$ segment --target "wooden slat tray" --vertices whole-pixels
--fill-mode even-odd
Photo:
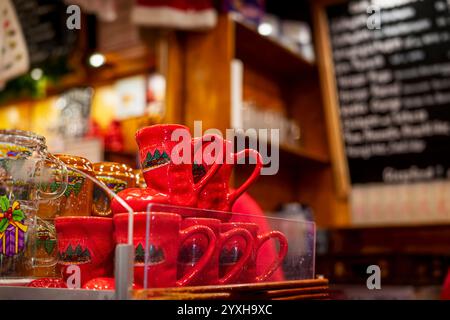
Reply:
[[[328,293],[321,293],[323,294],[319,294],[301,295],[291,296],[278,298],[272,299],[275,300],[324,300],[329,298],[329,297]]]
[[[250,284],[241,284],[218,286],[206,286],[154,289],[140,290],[134,291],[134,299],[140,299],[190,300],[231,299],[241,300],[250,299],[266,300],[271,299],[323,299],[328,297],[328,280],[324,279],[315,279],[313,280],[299,280]]]

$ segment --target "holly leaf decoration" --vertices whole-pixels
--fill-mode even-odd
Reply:
[[[75,195],[78,195],[80,193],[82,184],[83,183],[80,182],[76,183],[73,187],[73,188]]]
[[[56,192],[54,191],[58,190],[59,186],[59,183],[57,182],[52,182],[50,185],[50,191],[52,192]]]
[[[56,244],[56,241],[54,240],[46,240],[44,243],[45,250],[48,255],[52,254]]]
[[[9,200],[5,195],[1,196],[0,197],[0,207],[2,211],[2,212],[6,212],[8,209],[10,205]]]
[[[72,186],[70,185],[68,185],[64,193],[65,197],[69,197],[72,191]]]
[[[8,219],[4,218],[0,221],[0,232],[4,232],[6,229],[8,225],[8,221],[9,223]]]
[[[13,220],[16,221],[21,221],[25,219],[25,216],[22,210],[14,210],[12,216],[13,216]]]

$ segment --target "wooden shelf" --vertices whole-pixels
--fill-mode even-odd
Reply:
[[[390,226],[377,226],[337,228],[333,228],[329,230],[329,253],[344,254],[381,253],[385,254],[389,253],[404,254],[438,254],[450,256],[450,224],[435,225],[431,224],[430,225]]]
[[[318,152],[312,151],[308,149],[303,147],[299,147],[284,143],[279,143],[280,157],[281,162],[287,158],[284,157],[290,157],[289,162],[297,162],[297,160],[305,160],[312,163],[323,165],[330,165],[330,160],[327,155],[321,154]],[[269,151],[271,146],[272,145],[270,141],[268,143],[269,147]],[[249,141],[247,137],[246,142],[246,146]],[[262,142],[258,141],[258,145]]]
[[[306,149],[289,145],[284,144],[280,144],[280,152],[283,152],[293,156],[298,159],[306,160],[309,161],[317,163],[317,164],[326,165],[330,164],[330,159],[326,156],[318,153],[312,152]]]
[[[361,279],[366,275],[366,268],[370,265],[379,265],[385,274],[382,278],[382,283],[389,285],[402,285],[417,286],[442,285],[450,262],[450,224],[434,225],[391,226],[332,228],[327,231],[320,247],[327,248],[318,252],[316,262],[316,272],[328,278],[334,283],[361,283]]]
[[[180,35],[170,60],[172,65],[180,64],[179,69],[184,70],[182,74],[174,73],[178,90],[172,90],[171,99],[175,101],[182,100],[180,108],[181,121],[191,127],[195,120],[202,120],[203,128],[217,128],[223,132],[231,126],[234,84],[230,66],[234,59],[239,59],[243,63],[241,92],[237,92],[244,101],[250,101],[263,109],[278,112],[293,120],[300,126],[302,134],[302,142],[301,146],[280,145],[280,166],[277,174],[260,176],[248,191],[265,211],[274,211],[280,203],[297,202],[308,204],[313,208],[318,226],[342,226],[348,224],[348,203],[346,198],[338,196],[336,192],[334,165],[329,154],[332,147],[329,143],[327,132],[327,113],[323,106],[323,98],[317,66],[275,40],[260,35],[255,29],[224,14],[219,16],[216,27],[204,33],[192,33]],[[234,185],[241,185],[251,173],[252,166],[240,166],[233,175]]]
[[[284,46],[276,40],[261,35],[251,27],[239,21],[235,21],[235,57],[246,63],[281,76],[294,77],[307,73],[316,72],[316,65],[310,62],[297,53]]]
[[[105,65],[97,69],[86,66],[78,66],[78,68],[84,68],[86,72],[79,74],[70,74],[66,76],[59,82],[51,85],[47,89],[47,95],[57,94],[61,92],[75,87],[84,86],[91,86],[93,87],[113,83],[118,80],[127,77],[139,75],[145,75],[149,73],[155,68],[156,64],[154,54],[144,47],[140,47],[138,48],[131,48],[117,52],[105,54],[106,61]]]

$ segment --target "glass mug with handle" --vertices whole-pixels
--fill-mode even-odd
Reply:
[[[45,138],[34,133],[20,130],[0,130],[0,278],[14,278],[28,275],[31,268],[41,265],[56,265],[56,255],[50,258],[46,257],[42,259],[36,253],[37,235],[38,237],[37,227],[39,223],[36,216],[40,200],[57,198],[63,194],[67,186],[67,170],[65,165],[48,153]],[[58,186],[55,188],[47,188],[52,184]]]
[[[96,178],[112,191],[116,194],[127,188],[132,188],[136,186],[136,178],[131,168],[124,164],[113,162],[101,162],[93,164],[93,168]],[[104,217],[112,217],[112,212],[110,204],[112,198],[111,195],[107,194],[100,188],[98,186],[94,186],[94,193],[92,211],[92,215]]]

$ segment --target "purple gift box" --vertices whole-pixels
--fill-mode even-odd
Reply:
[[[8,257],[11,257],[23,251],[25,243],[25,233],[17,227],[11,224],[6,228],[3,236],[0,239],[0,252]]]

